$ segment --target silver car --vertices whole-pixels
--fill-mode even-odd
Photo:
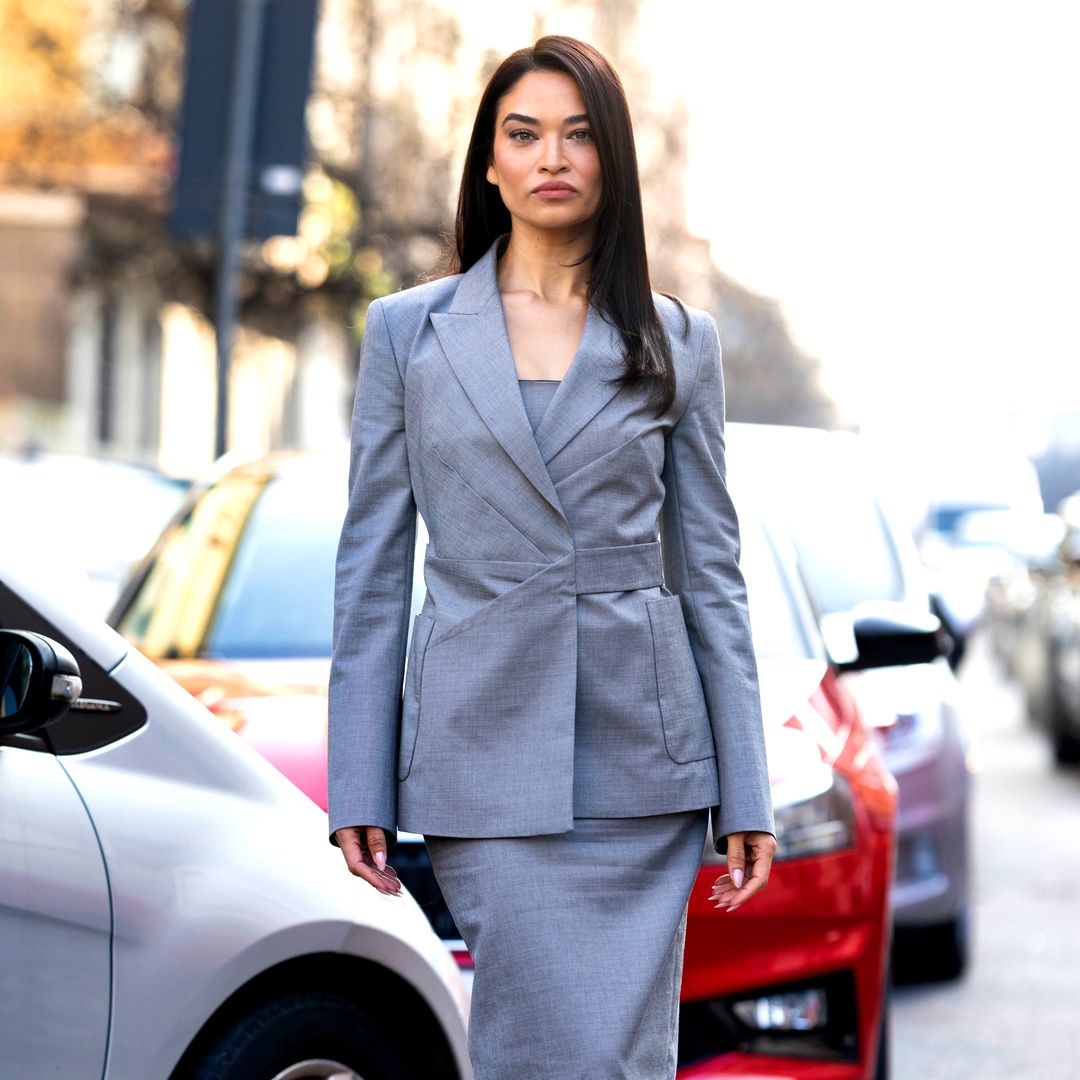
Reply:
[[[326,843],[326,815],[258,754],[104,623],[71,613],[56,569],[27,570],[28,554],[13,555],[0,540],[0,999],[3,1003],[0,1077],[63,1077],[68,1080],[263,1080],[470,1077],[466,1030],[469,996],[457,968],[412,897],[383,895],[350,875],[339,852]]]

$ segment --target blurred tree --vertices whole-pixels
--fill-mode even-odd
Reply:
[[[687,117],[683,101],[662,102],[652,87],[648,43],[637,40],[639,0],[526,3],[511,8],[448,0],[322,0],[308,122],[312,151],[298,236],[247,245],[240,287],[242,322],[258,332],[294,342],[307,310],[351,329],[356,350],[368,300],[438,271],[450,234],[462,159],[482,83],[505,53],[545,32],[574,33],[593,41],[613,59],[628,91],[635,117],[655,283],[716,314],[724,342],[731,418],[812,424],[833,423],[831,406],[818,383],[816,363],[795,348],[776,302],[745,291],[718,269],[705,242],[688,233],[683,195]],[[84,199],[85,213],[70,279],[122,296],[129,285],[151,283],[164,304],[176,300],[210,317],[214,263],[209,245],[176,245],[163,228],[172,178],[189,0],[0,0],[0,187],[70,191]]]
[[[678,93],[666,102],[653,82],[653,43],[636,32],[642,0],[605,0],[595,5],[587,37],[612,59],[619,71],[633,112],[650,247],[650,267],[656,286],[710,312],[718,319],[724,355],[727,417],[732,420],[831,427],[838,423],[835,407],[821,386],[819,362],[801,352],[792,340],[777,300],[752,293],[723,272],[708,242],[692,234],[687,225],[685,178],[689,167],[687,137],[689,114],[684,98]],[[546,6],[545,32],[554,32],[574,4],[564,0],[557,11]]]

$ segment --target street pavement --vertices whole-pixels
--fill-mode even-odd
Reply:
[[[966,976],[956,982],[897,986],[892,1004],[893,1080],[1072,1080],[1080,1077],[1080,771],[1055,768],[1045,736],[1026,722],[1020,691],[1006,679],[981,638],[973,642],[959,673],[965,701],[975,718],[980,738],[980,771],[976,777],[973,823],[975,890],[973,958]]]

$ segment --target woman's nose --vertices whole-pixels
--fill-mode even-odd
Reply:
[[[565,166],[565,156],[561,136],[556,134],[545,138],[542,144],[542,152],[541,167],[550,170],[557,170]]]

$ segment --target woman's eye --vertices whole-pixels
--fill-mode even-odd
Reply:
[[[512,141],[516,141],[522,143],[534,140],[536,136],[534,133],[526,129],[518,129],[509,133],[508,137]],[[584,142],[592,140],[592,133],[587,129],[577,129],[568,136],[571,140]]]

